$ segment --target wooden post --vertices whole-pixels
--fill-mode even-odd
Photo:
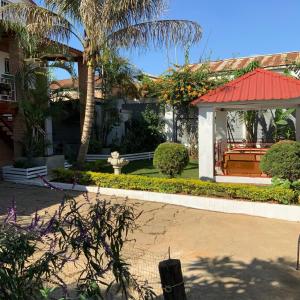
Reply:
[[[163,292],[164,298],[166,300],[187,300],[186,296],[181,266],[180,260],[174,259],[169,259],[159,263],[159,270]]]

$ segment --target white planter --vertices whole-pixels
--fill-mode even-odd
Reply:
[[[24,168],[16,168],[12,166],[6,166],[2,168],[3,178],[5,180],[17,180],[30,179],[35,178],[39,176],[46,176],[47,174],[47,166],[41,166],[23,169]]]

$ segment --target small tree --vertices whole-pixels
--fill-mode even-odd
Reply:
[[[186,135],[191,149],[195,149],[195,144],[197,132],[197,126],[195,126],[196,119],[196,109],[189,104],[197,98],[206,93],[210,90],[226,82],[228,80],[224,77],[212,78],[208,64],[204,63],[196,70],[191,70],[189,63],[182,66],[176,65],[168,70],[167,74],[154,81],[147,77],[143,79],[143,89],[148,97],[157,97],[162,104],[166,107],[171,107],[175,116],[173,126],[173,141],[177,142],[177,131]]]
[[[162,174],[166,175],[171,178],[175,177],[176,175],[180,175],[189,162],[189,156],[186,147],[180,144],[172,143],[167,142],[159,145],[155,151],[154,155],[153,164],[157,169],[159,169]]]

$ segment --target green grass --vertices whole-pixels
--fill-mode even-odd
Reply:
[[[138,175],[152,177],[167,177],[163,175],[153,166],[153,161],[151,160],[140,160],[138,161],[133,161],[131,162],[126,166],[122,168],[122,173],[125,174]],[[183,173],[177,178],[199,178],[198,167],[198,161],[196,160],[190,160],[188,166],[184,169]],[[102,169],[101,167],[101,172],[106,173],[113,173],[113,171],[112,167],[108,164],[104,165]]]

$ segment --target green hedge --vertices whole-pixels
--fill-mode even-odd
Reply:
[[[101,187],[148,191],[165,193],[184,194],[199,196],[206,196],[248,200],[253,201],[272,202],[276,202],[284,204],[296,203],[298,200],[298,194],[293,190],[281,187],[244,185],[240,184],[231,184],[207,182],[189,179],[177,179],[155,178],[132,175],[118,175],[118,176],[111,174],[90,172],[90,171],[83,172],[61,169],[55,169],[54,174],[57,182],[73,183],[76,177],[76,184],[89,185],[97,185]]]

